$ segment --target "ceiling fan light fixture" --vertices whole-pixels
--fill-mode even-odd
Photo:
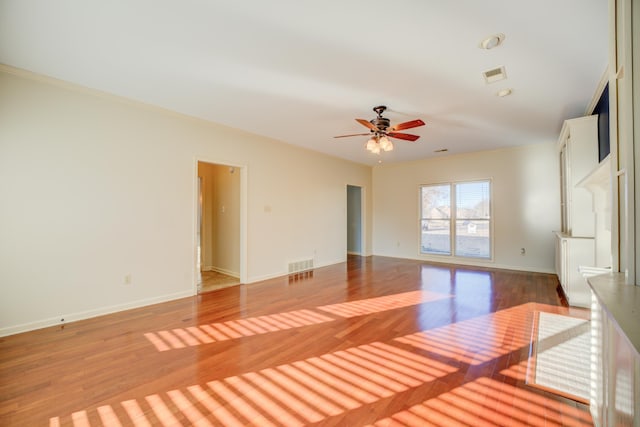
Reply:
[[[383,151],[387,152],[388,151],[392,151],[393,149],[393,145],[391,141],[385,136],[382,136],[379,141],[380,147]]]
[[[365,148],[374,154],[378,154],[382,151],[388,152],[394,150],[394,145],[389,138],[394,138],[414,142],[421,136],[407,133],[399,132],[408,129],[424,126],[425,122],[420,119],[416,119],[391,126],[390,120],[382,115],[387,107],[381,105],[373,108],[374,111],[378,116],[371,120],[356,118],[357,122],[368,129],[369,133],[364,133],[342,135],[334,136],[334,138],[339,138],[359,136],[370,136],[369,140],[365,143]]]
[[[380,154],[381,150],[380,144],[376,143],[370,151],[374,154]]]

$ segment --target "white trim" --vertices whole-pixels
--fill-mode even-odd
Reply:
[[[240,167],[240,250],[240,267],[239,278],[241,283],[246,283],[248,276],[248,236],[247,232],[248,228],[248,166],[244,165]]]
[[[443,258],[436,258],[421,256],[410,257],[381,254],[375,254],[375,256],[402,259],[407,259],[421,261],[427,263],[439,264],[457,266],[464,266],[477,267],[491,269],[500,269],[514,271],[531,272],[535,273],[556,274],[555,267],[550,269],[544,268],[537,268],[526,266],[517,266],[502,264],[497,264],[487,260],[486,262],[475,262],[468,258],[455,258],[443,256]]]
[[[363,255],[367,252],[366,250],[368,242],[367,235],[367,211],[366,207],[367,193],[367,187],[363,185],[360,186],[361,192],[361,208],[360,210],[361,232],[360,253],[356,255]]]
[[[640,286],[640,77],[640,8],[637,2],[629,2],[630,11],[628,20],[629,24],[627,28],[632,33],[628,36],[631,41],[626,54],[630,57],[628,68],[632,90],[628,126],[630,134],[629,148],[632,159],[627,160],[625,167],[633,167],[632,175],[634,180],[629,195],[631,207],[629,214],[634,220],[633,224],[634,230],[634,241],[631,248],[633,252],[629,256],[629,264],[634,267],[629,272],[627,284],[634,284]],[[639,406],[635,406],[637,411]]]
[[[495,242],[494,231],[495,227],[494,214],[494,189],[493,177],[483,178],[464,180],[458,180],[429,184],[419,184],[418,189],[418,227],[419,231],[418,248],[419,254],[424,258],[417,258],[431,260],[431,257],[438,257],[438,259],[448,260],[457,263],[461,260],[478,260],[478,262],[492,263],[495,259]],[[490,257],[463,257],[455,255],[456,248],[455,243],[455,227],[457,219],[456,215],[457,205],[455,186],[459,184],[463,184],[481,182],[489,182],[490,200],[490,216],[488,220],[490,228]],[[450,203],[452,207],[456,207],[456,209],[452,209],[449,220],[450,224],[450,234],[449,232],[451,254],[422,253],[422,220],[424,219],[422,215],[422,188],[432,186],[442,186],[448,185],[450,189]],[[477,264],[479,266],[485,265],[483,264]],[[479,218],[477,220],[486,220]]]
[[[211,271],[216,272],[237,278],[239,279],[240,275],[239,272],[237,272],[217,267],[213,266],[207,266],[202,268],[202,271]]]
[[[281,277],[285,277],[289,274],[286,272],[279,272],[277,273],[269,274],[260,276],[250,277],[248,279],[245,283],[247,284],[251,284]]]
[[[290,275],[287,271],[283,271],[281,272],[264,275],[262,276],[250,277],[247,282],[241,282],[247,284],[252,284],[263,281],[277,278],[286,277]],[[316,269],[333,265],[343,263],[347,261],[346,257],[339,260],[332,261],[318,265],[314,265],[313,269],[307,271],[312,271]]]
[[[6,327],[0,329],[0,337],[31,331],[47,327],[62,325],[77,321],[137,308],[175,300],[193,296],[190,290],[145,299],[126,303],[98,308],[81,312],[62,314],[53,318],[49,318],[23,324]]]
[[[198,287],[197,272],[198,265],[197,254],[197,237],[198,193],[198,162],[228,166],[239,169],[240,173],[240,240],[239,244],[240,248],[240,269],[239,273],[235,272],[233,274],[225,273],[238,277],[241,283],[250,283],[248,280],[248,264],[247,259],[248,255],[247,232],[248,180],[248,168],[246,165],[238,164],[232,161],[221,159],[213,159],[206,156],[194,156],[193,185],[193,208],[192,217],[194,222],[193,227],[192,243],[193,247],[193,261],[192,263],[194,272],[193,295],[197,295],[199,291]]]
[[[590,102],[585,111],[584,116],[592,115],[595,108],[597,104],[601,97],[605,87],[609,82],[609,70],[608,65],[605,69],[592,98]]]
[[[366,195],[365,193],[366,189],[365,185],[345,183],[345,190],[347,194],[344,211],[344,217],[345,229],[348,229],[348,186],[359,188],[360,190],[360,252],[348,251],[348,235],[347,238],[347,254],[364,256],[366,252],[367,239],[366,232]]]
[[[157,297],[149,298],[132,302],[69,314],[62,314],[56,317],[46,319],[42,319],[34,322],[6,327],[0,329],[0,337],[2,337],[49,327],[62,325],[68,323],[123,311],[194,296],[191,291],[182,291]],[[549,269],[538,269],[529,267],[504,265],[500,264],[478,263],[469,262],[465,260],[455,259],[440,260],[426,259],[423,257],[413,257],[386,255],[376,255],[377,256],[399,259],[408,259],[436,264],[479,267],[494,269],[501,269],[517,271],[553,274],[556,274],[555,270]],[[287,277],[287,273],[283,272],[257,277],[251,277],[248,281],[242,283],[251,284],[280,277]],[[313,268],[320,268],[342,263],[347,259],[342,259],[316,266]],[[64,319],[63,323],[60,319]]]

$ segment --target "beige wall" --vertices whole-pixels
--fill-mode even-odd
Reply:
[[[375,254],[398,257],[481,265],[504,268],[555,273],[553,231],[560,228],[559,191],[559,162],[554,142],[506,149],[443,157],[407,163],[376,166],[373,171],[374,206],[373,249]],[[419,188],[422,184],[477,180],[492,179],[492,191],[494,260],[490,262],[420,255]],[[520,253],[521,247],[527,249],[524,257]]]
[[[4,335],[73,320],[195,294],[196,262],[197,161],[235,166],[240,176],[240,250],[239,269],[249,283],[286,274],[287,262],[313,257],[317,267],[346,260],[346,184],[363,188],[364,253],[423,259],[419,254],[418,187],[424,183],[491,178],[493,182],[495,259],[491,266],[552,272],[554,252],[551,231],[559,228],[558,162],[553,143],[447,157],[371,168],[298,148],[258,136],[0,66],[0,332]],[[528,251],[524,257],[519,254],[522,246]]]
[[[243,177],[241,225],[247,283],[285,274],[288,261],[313,256],[318,267],[346,260],[346,183],[361,186],[371,195],[371,168],[298,148],[255,135],[5,68],[0,69],[0,336],[81,318],[195,294],[197,160],[237,166]],[[371,201],[369,196],[364,214],[371,218]]]

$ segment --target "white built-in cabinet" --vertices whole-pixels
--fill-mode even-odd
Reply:
[[[592,174],[598,167],[598,118],[595,115],[566,120],[563,125],[558,142],[558,148],[560,159],[562,230],[556,233],[556,271],[561,285],[570,305],[589,307],[591,300],[589,287],[579,267],[596,267],[596,215],[593,194],[584,184],[584,179]]]
[[[561,192],[562,214],[562,232],[568,236],[581,237],[594,237],[595,229],[595,216],[593,211],[591,192],[578,184],[598,166],[598,115],[594,115],[567,120],[564,122],[558,142],[560,154],[561,179],[562,185]]]
[[[593,170],[578,183],[578,187],[587,189],[591,195],[592,199],[592,211],[595,215],[595,227],[594,231],[595,245],[595,266],[608,269],[612,269],[612,248],[611,244],[612,240],[611,224],[612,216],[612,175],[611,156],[607,156]]]
[[[637,66],[637,60],[640,56],[640,8],[637,0],[609,0],[609,50],[608,81],[609,85],[611,159],[587,181],[586,187],[593,191],[594,204],[602,206],[603,196],[605,200],[603,211],[610,209],[608,225],[605,218],[596,228],[596,240],[605,241],[610,235],[612,272],[587,279],[593,291],[591,318],[591,390],[590,409],[595,427],[640,426],[640,285],[640,245],[640,213],[638,209],[638,190],[640,183],[637,130],[639,126],[640,96]],[[608,257],[598,241],[596,259]]]
[[[640,427],[640,330],[638,326],[640,322],[640,287],[625,284],[625,275],[620,273],[610,273],[589,278],[589,282],[593,290],[591,316],[591,369],[590,410],[596,427]]]
[[[556,269],[560,283],[567,298],[570,305],[584,307],[589,307],[591,302],[591,293],[589,287],[585,278],[580,270],[580,266],[589,266],[593,264],[595,239],[584,237],[575,237],[567,236],[562,233],[556,232]]]

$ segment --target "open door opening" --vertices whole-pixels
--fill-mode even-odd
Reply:
[[[241,175],[238,168],[232,166],[198,161],[197,167],[198,183],[197,234],[196,239],[197,245],[196,276],[198,293],[210,291],[241,284]]]
[[[362,194],[362,188],[357,186],[347,185],[347,253],[350,255],[362,255]]]

